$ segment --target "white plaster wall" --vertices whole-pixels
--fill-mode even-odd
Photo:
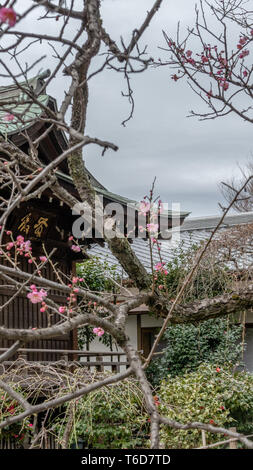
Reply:
[[[126,325],[126,334],[130,337],[133,347],[137,349],[137,315],[129,315]],[[94,353],[99,352],[108,352],[111,350],[105,345],[96,337],[90,344],[89,351]],[[104,356],[103,359],[106,362],[111,360],[111,351],[109,356]],[[126,362],[126,356],[124,355],[119,357],[121,362]],[[118,352],[116,351],[122,352],[121,348],[116,349],[116,345],[113,345],[113,351]],[[117,355],[113,355],[113,361],[117,361],[118,359]],[[121,366],[120,371],[126,370],[126,366]],[[105,366],[105,370],[111,370],[110,366]],[[82,363],[88,360],[85,358],[81,358]],[[95,357],[91,357],[90,361],[96,361]]]
[[[246,315],[246,320],[245,318],[246,323],[253,323],[253,311],[249,311],[251,312],[247,312]]]

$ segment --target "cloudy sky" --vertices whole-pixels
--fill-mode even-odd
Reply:
[[[121,90],[125,91],[125,85],[119,76],[111,72],[98,76],[90,86],[91,96],[88,118],[88,132],[102,138],[111,139],[119,145],[118,153],[109,152],[102,159],[96,148],[90,149],[86,162],[88,167],[106,187],[115,192],[138,200],[147,193],[154,177],[158,177],[156,189],[165,202],[180,202],[182,210],[190,210],[193,216],[213,215],[219,213],[218,202],[223,200],[218,187],[219,182],[239,174],[238,164],[242,166],[252,157],[252,131],[249,125],[235,116],[218,120],[201,122],[195,118],[186,118],[190,109],[198,110],[202,105],[197,97],[183,81],[175,83],[170,77],[172,72],[168,67],[150,70],[141,75],[135,75],[132,80],[135,97],[135,110],[134,117],[125,128],[120,124],[129,111],[128,102],[121,96]],[[194,23],[194,1],[184,0],[166,0],[144,36],[142,44],[148,44],[151,54],[155,57],[167,57],[158,47],[165,47],[162,30],[171,35],[175,34],[178,19],[183,27]],[[153,1],[147,0],[105,0],[103,4],[104,24],[114,37],[128,37],[129,31],[141,22],[145,11],[152,5]]]
[[[109,70],[96,76],[90,83],[90,95],[87,126],[87,134],[115,142],[120,147],[117,153],[109,151],[102,158],[100,149],[94,146],[89,148],[85,155],[85,160],[88,168],[110,191],[138,200],[147,194],[155,175],[157,179],[156,190],[164,202],[180,202],[182,210],[190,211],[192,216],[214,215],[220,212],[218,205],[223,199],[218,186],[219,182],[240,174],[238,166],[243,166],[252,156],[253,145],[250,124],[244,122],[235,116],[209,121],[200,122],[195,118],[186,118],[191,109],[198,111],[201,105],[199,99],[182,80],[176,83],[171,78],[172,70],[166,67],[152,69],[142,74],[137,74],[132,77],[131,85],[134,91],[135,103],[135,111],[133,119],[124,127],[120,124],[128,115],[130,108],[126,98],[122,98],[121,91],[126,91],[126,85],[121,75]],[[195,2],[190,0],[164,0],[163,5],[143,37],[141,45],[147,44],[150,54],[156,59],[160,57],[169,59],[165,52],[159,50],[159,46],[165,47],[162,30],[173,36],[176,32],[177,23],[180,19],[182,31],[188,25],[193,25],[195,16],[194,7]],[[102,5],[103,24],[116,41],[122,36],[127,43],[132,30],[142,22],[146,12],[153,5],[153,0],[103,0]],[[60,100],[65,86],[65,78],[61,78],[56,84],[51,86],[48,91]],[[43,68],[50,66],[51,51],[44,49],[48,55]],[[46,27],[55,29],[55,22]],[[38,27],[42,28],[46,25],[41,22]]]

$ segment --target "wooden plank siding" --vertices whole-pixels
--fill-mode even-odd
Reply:
[[[0,325],[9,328],[23,328],[27,329],[32,328],[44,328],[48,326],[48,316],[46,312],[40,312],[41,304],[32,304],[26,296],[28,294],[22,294],[17,296],[14,300],[4,307],[0,312]],[[41,349],[59,349],[57,350],[73,349],[72,332],[71,334],[52,339],[37,341],[26,344],[26,348]],[[56,361],[61,359],[62,355],[55,353],[36,353],[35,352],[27,354],[27,359],[31,361]],[[15,291],[4,287],[5,282],[0,279],[0,306],[3,306],[8,301]],[[66,295],[55,289],[50,289],[49,295],[51,299],[56,301],[62,304],[66,303]],[[48,280],[58,281],[51,265],[47,264],[43,270],[43,274]],[[71,271],[71,266],[66,262],[58,261],[58,269],[65,275],[70,275]],[[26,258],[20,257],[20,268],[26,272],[32,273],[33,265],[29,264]],[[7,348],[14,342],[0,339],[0,348]],[[52,325],[59,321],[59,317],[56,313],[50,316],[50,321]],[[0,261],[4,264],[8,263],[5,261]],[[13,356],[14,360],[18,356]]]

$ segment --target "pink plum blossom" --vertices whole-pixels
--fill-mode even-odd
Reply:
[[[14,243],[13,242],[9,242],[6,247],[8,249],[6,250],[11,250],[12,247],[13,249]]]
[[[24,252],[28,253],[32,251],[31,241],[30,240],[26,240],[28,241],[22,242],[18,245],[21,247],[19,249],[23,252]]]
[[[165,262],[160,262],[156,264],[154,268],[155,268],[155,270],[160,272],[161,273],[165,275],[168,275],[168,272],[164,267]]]
[[[150,211],[150,207],[151,207],[150,203],[143,200],[143,202],[142,200],[139,206],[139,213],[144,215],[148,213]]]
[[[4,118],[5,121],[9,121],[10,122],[11,120],[12,122],[15,117],[13,114],[10,113],[7,113]]]
[[[158,230],[159,225],[154,223],[151,223],[147,224],[147,229],[149,233],[156,233]]]
[[[99,327],[97,327],[93,329],[93,333],[94,333],[98,336],[100,337],[101,336],[105,333],[103,329]]]
[[[246,37],[242,37],[241,39],[240,37],[239,44],[243,45],[247,42],[248,38]]]
[[[3,7],[1,8],[0,9],[0,18],[1,22],[6,23],[11,27],[15,25],[17,20],[16,14],[13,8],[7,8]]]
[[[249,56],[249,50],[245,49],[239,54],[239,58],[243,58],[247,56],[248,54]]]
[[[81,251],[81,248],[80,247],[76,245],[72,245],[71,248],[71,250],[77,253]]]
[[[155,266],[155,270],[158,271],[162,270],[163,269],[163,265],[166,263],[163,262],[158,262]]]
[[[40,289],[40,291],[38,291],[36,286],[35,285],[31,285],[30,288],[33,290],[27,296],[28,299],[34,304],[42,302],[47,295],[47,293],[44,289]]]
[[[210,60],[205,56],[203,55],[201,58],[202,63],[206,63]]]

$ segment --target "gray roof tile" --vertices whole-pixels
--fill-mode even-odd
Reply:
[[[198,245],[208,239],[220,220],[220,216],[215,216],[213,217],[190,218],[182,224],[180,234],[180,246],[183,251],[187,251],[191,246],[196,244]],[[135,253],[148,271],[150,271],[150,264],[151,266],[149,245],[147,240],[139,238],[133,240],[132,247]],[[106,244],[104,247],[95,244],[87,251],[90,256],[98,256],[102,261],[106,259],[109,265],[115,265],[119,274],[122,273],[122,268],[117,260],[112,254]],[[236,214],[225,217],[224,222],[218,231],[220,233],[231,227],[253,223],[253,212],[249,212],[250,213]],[[175,244],[172,243],[172,240],[160,240],[161,244],[161,254],[162,258],[166,263],[170,261],[175,257],[176,249]],[[153,260],[155,265],[160,259],[157,250],[153,250]],[[246,258],[241,260],[242,263],[246,264]],[[252,252],[252,248],[250,246],[248,252]]]

